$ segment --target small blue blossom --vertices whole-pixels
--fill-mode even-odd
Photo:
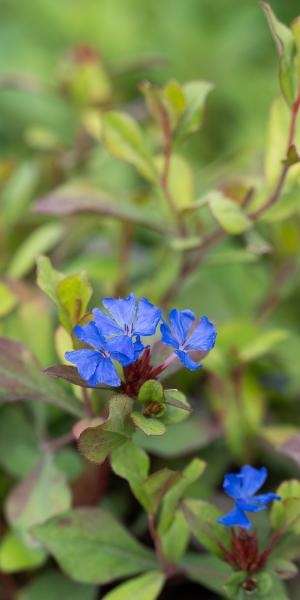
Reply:
[[[195,317],[193,312],[189,310],[180,311],[173,308],[169,314],[170,327],[165,320],[161,326],[162,342],[173,347],[177,356],[184,365],[191,370],[199,369],[202,366],[190,358],[189,352],[196,351],[209,351],[214,347],[217,333],[214,326],[205,315],[203,316],[193,328]]]
[[[121,366],[126,366],[135,360],[133,345],[130,339],[126,335],[121,335],[109,339],[105,339],[95,322],[91,321],[86,325],[82,327],[76,326],[74,332],[78,339],[89,345],[93,349],[82,349],[65,353],[65,358],[76,366],[80,376],[88,382],[92,386],[102,383],[114,387],[120,386],[121,381],[115,366],[111,360],[119,362]]]
[[[109,315],[105,314],[102,310],[95,308],[93,311],[94,318],[98,328],[103,336],[111,338],[115,337],[120,338],[126,336],[133,346],[136,360],[144,348],[140,338],[142,336],[151,336],[155,334],[157,326],[161,318],[162,311],[150,302],[147,298],[142,298],[138,303],[135,294],[131,293],[127,298],[122,299],[108,298],[104,298],[102,303]]]
[[[241,469],[240,473],[234,474],[227,474],[224,479],[223,488],[226,494],[235,500],[235,506],[231,512],[217,520],[228,527],[237,526],[248,529],[253,526],[244,512],[257,512],[266,509],[268,504],[275,500],[281,500],[280,496],[273,493],[269,493],[261,494],[256,496],[255,494],[263,485],[267,477],[267,469],[264,467],[260,469],[256,469],[248,465],[244,465]]]

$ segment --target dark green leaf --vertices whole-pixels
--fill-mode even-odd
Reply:
[[[33,400],[50,404],[55,405],[75,416],[80,417],[83,415],[83,410],[81,405],[77,399],[64,391],[61,387],[41,373],[40,368],[35,358],[28,348],[18,342],[5,338],[0,338],[0,403],[9,402],[20,400]]]

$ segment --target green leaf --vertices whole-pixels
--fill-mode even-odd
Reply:
[[[281,91],[287,102],[291,106],[295,99],[296,91],[296,83],[294,59],[296,51],[296,44],[292,33],[289,28],[280,22],[276,17],[271,7],[267,2],[263,1],[262,3],[262,7],[266,15],[269,25],[276,47],[279,59],[279,79]]]
[[[175,134],[175,142],[180,143],[186,139],[189,135],[198,131],[202,123],[205,103],[207,96],[212,90],[213,86],[210,82],[204,81],[192,81],[182,86],[186,102],[186,108],[181,117]]]
[[[27,531],[34,525],[42,523],[49,518],[53,516],[69,509],[71,505],[71,493],[64,476],[55,466],[53,462],[53,458],[50,456],[25,479],[16,486],[9,495],[6,504],[6,516],[11,525],[16,529],[22,531]]]
[[[282,161],[286,156],[287,134],[290,122],[290,111],[282,97],[279,97],[274,99],[271,105],[269,117],[265,161],[265,173],[269,190],[272,190],[277,181],[282,168]],[[295,184],[299,181],[300,165],[296,163],[289,171],[286,181],[287,184]],[[300,122],[297,121],[295,131],[295,144],[298,148],[300,141]],[[266,197],[265,194],[261,196],[260,204],[264,203]],[[270,208],[270,212],[275,209],[276,203],[274,207]],[[269,211],[266,211],[265,217]]]
[[[43,255],[37,258],[37,284],[52,300],[57,305],[59,318],[61,322],[67,331],[71,332],[75,326],[86,313],[88,303],[92,295],[92,288],[84,272],[73,274],[69,276],[65,276],[54,269],[49,259]]]
[[[170,160],[168,176],[168,188],[178,210],[183,210],[187,208],[192,204],[194,197],[194,174],[188,162],[183,157],[178,154],[173,153]],[[159,173],[162,174],[164,166],[164,157],[161,155],[155,157],[155,164]]]
[[[26,237],[25,241],[19,245],[17,250],[8,266],[7,273],[10,277],[18,279],[24,277],[27,273],[31,271],[35,264],[36,256],[52,249],[61,240],[64,233],[64,226],[60,223],[49,223],[39,227]]]
[[[159,381],[155,380],[147,380],[141,387],[138,394],[138,401],[142,404],[154,403],[163,404],[164,402],[164,392],[163,387]]]
[[[293,186],[291,190],[286,193],[282,194],[276,203],[259,217],[259,221],[266,223],[275,223],[283,221],[295,215],[299,214],[300,210],[299,193],[299,186]]]
[[[110,410],[108,418],[105,423],[94,427],[90,427],[84,430],[80,436],[78,444],[80,451],[86,459],[100,465],[111,452],[124,444],[131,438],[132,428],[129,418],[132,408],[133,401],[127,396],[119,394],[110,398]]]
[[[133,444],[131,440],[128,440],[118,448],[114,449],[111,455],[111,465],[114,472],[119,476],[124,478],[129,482],[132,492],[142,505],[147,509],[149,502],[148,494],[144,491],[143,483],[146,479],[148,475],[150,464],[150,460],[148,456],[144,451]]]
[[[57,287],[60,281],[63,279],[64,275],[60,273],[54,269],[49,258],[42,255],[37,258],[37,284],[42,291],[56,304],[58,304],[57,291]]]
[[[140,413],[135,411],[131,413],[131,419],[135,426],[148,436],[158,436],[164,434],[166,430],[164,424],[159,420],[154,418],[150,418],[146,417]]]
[[[190,535],[188,526],[182,512],[176,511],[174,515],[172,523],[170,527],[167,532],[161,535],[161,539],[164,557],[171,562],[178,562],[182,557],[185,553],[188,545]]]
[[[296,47],[297,53],[295,61],[298,77],[300,77],[300,17],[298,17],[292,22],[291,27],[291,29],[294,39]]]
[[[36,161],[27,160],[17,165],[6,185],[1,195],[1,201],[3,221],[6,226],[10,227],[20,221],[25,213],[27,213],[29,205],[36,192],[41,174],[40,171],[40,164]]]
[[[138,123],[130,116],[124,113],[112,111],[106,113],[103,119],[103,141],[110,152],[117,158],[130,163],[135,166],[140,173],[147,179],[154,181],[157,175],[153,161],[144,139]]]
[[[238,204],[232,200],[224,196],[221,192],[216,191],[210,193],[210,200],[209,204],[211,212],[222,228],[228,233],[235,235],[243,233],[252,227],[252,222],[242,210]]]
[[[86,312],[87,306],[92,295],[92,288],[84,272],[68,276],[59,281],[57,287],[57,297],[60,309],[59,312],[60,320],[67,330],[72,331],[75,326]]]
[[[19,400],[32,400],[57,406],[69,413],[77,417],[83,417],[83,411],[81,403],[73,396],[64,391],[64,389],[55,382],[41,373],[40,366],[30,350],[23,345],[7,338],[0,338],[0,404],[6,402],[11,402]]]
[[[6,316],[8,314],[16,307],[17,303],[17,299],[15,295],[8,286],[1,282],[0,283],[0,317]]]
[[[151,571],[143,575],[139,576],[118,586],[104,596],[102,600],[155,600],[161,592],[164,582],[164,575],[159,571]]]
[[[164,391],[165,397],[165,409],[164,413],[161,418],[162,422],[166,425],[178,423],[184,420],[189,417],[190,412],[191,408],[184,394],[176,389],[168,389]]]
[[[184,470],[182,478],[168,491],[163,500],[161,513],[159,521],[159,531],[162,533],[166,533],[172,524],[173,516],[179,502],[185,495],[188,489],[203,473],[206,467],[206,463],[200,459],[194,458]]]
[[[247,573],[240,571],[231,576],[229,580],[225,583],[224,589],[226,593],[226,597],[230,600],[247,600],[250,596],[254,600],[269,600],[273,598],[277,600],[288,600],[285,589],[278,576],[270,571],[262,571],[251,576],[251,590],[247,590],[246,587]]]
[[[46,553],[42,550],[26,546],[22,540],[13,532],[8,532],[1,541],[0,550],[0,571],[7,573],[13,573],[38,568],[46,561]]]
[[[210,422],[203,418],[192,416],[184,422],[169,425],[164,435],[157,437],[147,436],[141,432],[136,432],[133,438],[136,444],[157,456],[168,457],[182,457],[198,450],[206,446],[211,441],[221,434]]]
[[[227,549],[231,549],[231,535],[230,530],[217,522],[218,518],[222,516],[221,512],[213,505],[201,500],[191,499],[186,499],[182,505],[182,510],[192,533],[201,544],[208,550],[223,559],[224,556],[221,545]]]
[[[215,556],[207,554],[193,553],[195,554],[189,553],[181,562],[181,564],[189,579],[190,579],[223,596],[224,594],[224,585],[228,579],[232,574],[232,570],[229,565]]]
[[[84,585],[74,582],[58,571],[47,571],[36,577],[28,584],[24,587],[18,595],[18,600],[56,600],[60,598],[64,600],[95,600],[97,595],[97,591],[96,587],[88,585]]]
[[[281,497],[281,501],[277,501],[272,504],[271,513],[271,522],[273,529],[277,530],[292,531],[298,534],[300,533],[300,480],[293,479],[282,483],[279,487],[276,492]]]
[[[243,346],[239,353],[240,360],[244,362],[248,362],[256,359],[273,350],[276,345],[284,341],[288,338],[288,332],[284,330],[280,329],[275,329],[277,330],[268,331],[261,334],[257,336],[254,340]]]
[[[152,513],[156,512],[162,500],[168,492],[170,490],[175,487],[182,476],[180,472],[173,471],[167,468],[165,468],[155,472],[146,479],[143,484],[143,488],[148,498],[148,503],[147,510]]]
[[[0,427],[0,464],[12,477],[20,478],[24,477],[30,473],[40,460],[42,455],[34,428],[34,424],[20,407],[15,405],[3,406],[1,410]]]
[[[156,560],[152,552],[146,549],[140,544],[109,514],[99,508],[80,508],[54,518],[46,523],[34,528],[33,534],[41,544],[45,546],[58,562],[61,568],[74,580],[85,583],[105,584],[121,577],[126,577],[157,568]]]

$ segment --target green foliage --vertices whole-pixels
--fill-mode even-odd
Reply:
[[[34,537],[51,552],[62,568],[73,580],[85,583],[106,583],[122,577],[126,577],[150,570],[156,567],[156,561],[154,555],[137,542],[131,536],[112,516],[99,509],[86,508],[74,510],[63,514],[33,529]]]
[[[115,589],[104,596],[105,600],[130,600],[133,596],[138,600],[155,600],[159,595],[164,583],[164,577],[162,573],[158,571],[150,571],[149,573],[140,576],[116,587]]]

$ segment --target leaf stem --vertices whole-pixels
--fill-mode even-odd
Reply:
[[[88,391],[85,387],[81,387],[84,404],[85,410],[85,411],[88,417],[90,418],[94,416],[94,412],[92,404]]]
[[[69,432],[52,440],[42,442],[42,447],[45,453],[52,453],[68,445],[74,441],[74,436],[72,431]]]
[[[164,556],[162,544],[161,539],[156,527],[155,521],[155,517],[153,513],[148,513],[148,522],[149,530],[154,546],[156,554],[160,564],[162,570],[167,576],[171,576],[174,572],[174,566],[167,562]]]

